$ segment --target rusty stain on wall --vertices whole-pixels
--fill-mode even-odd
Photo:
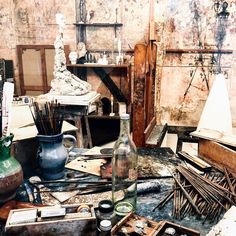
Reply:
[[[18,19],[17,19],[21,25],[25,25],[29,24],[29,19],[28,12],[27,8],[21,8],[21,7],[17,10],[17,14],[16,14]]]
[[[159,110],[157,113],[160,123],[165,123],[177,125],[180,124],[186,125],[191,123],[196,125],[200,118],[201,112],[213,81],[217,72],[217,54],[213,54],[197,53],[193,54],[187,53],[187,49],[217,49],[217,43],[215,39],[215,35],[217,27],[217,20],[216,13],[213,8],[214,1],[205,1],[193,0],[191,1],[182,1],[180,5],[177,1],[162,1],[160,4],[166,3],[166,11],[169,13],[165,15],[164,22],[165,26],[163,34],[165,35],[165,47],[168,49],[177,49],[186,50],[186,53],[169,53],[164,56],[162,71],[158,73],[161,74],[161,78],[158,78],[160,90],[160,98],[158,102]],[[232,114],[235,124],[236,120],[236,111],[233,105],[236,100],[235,92],[235,83],[232,79],[236,76],[234,66],[235,58],[233,54],[222,54],[221,59],[222,73],[224,73],[229,90],[232,110]],[[234,49],[232,38],[236,38],[235,34],[233,35],[231,29],[236,27],[234,23],[236,20],[236,11],[235,2],[228,0],[230,14],[227,22],[222,49]]]

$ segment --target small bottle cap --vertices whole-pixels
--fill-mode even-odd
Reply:
[[[111,221],[109,220],[102,220],[100,223],[100,230],[103,231],[107,231],[111,230],[112,226]]]
[[[127,120],[129,119],[129,114],[125,113],[123,113],[120,115],[120,119]]]
[[[98,207],[99,211],[102,213],[108,213],[113,212],[114,209],[114,205],[112,201],[110,200],[103,200],[99,202]]]

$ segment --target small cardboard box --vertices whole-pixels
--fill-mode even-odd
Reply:
[[[5,228],[6,235],[12,236],[17,235],[32,236],[46,235],[55,236],[76,236],[81,235],[92,236],[96,235],[96,218],[94,208],[92,204],[86,204],[88,212],[76,212],[83,204],[73,204],[71,205],[67,205],[47,207],[41,207],[34,209],[34,213],[31,208],[19,209],[15,210],[11,210],[8,217]],[[50,208],[54,212],[55,216],[45,217],[41,217],[41,211],[44,210],[50,211]],[[65,208],[65,214],[55,214],[59,208]],[[21,218],[16,220],[16,216],[20,216]]]

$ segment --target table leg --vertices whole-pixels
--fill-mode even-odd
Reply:
[[[83,134],[81,121],[81,117],[77,117],[76,121],[75,122],[75,126],[77,127],[76,136],[77,140],[77,144],[79,148],[83,148],[84,147],[83,140]]]
[[[84,116],[86,129],[87,135],[88,140],[89,148],[92,148],[93,147],[91,135],[90,128],[88,120],[88,117],[86,116]]]

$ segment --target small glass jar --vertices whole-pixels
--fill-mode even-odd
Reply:
[[[97,217],[97,223],[98,227],[100,223],[102,220],[110,220],[113,226],[115,222],[115,217],[114,206],[113,202],[110,200],[103,200],[99,202],[98,206],[98,210],[96,215]]]
[[[110,220],[103,220],[100,222],[99,229],[100,229],[99,236],[110,236],[111,234],[112,224]]]

